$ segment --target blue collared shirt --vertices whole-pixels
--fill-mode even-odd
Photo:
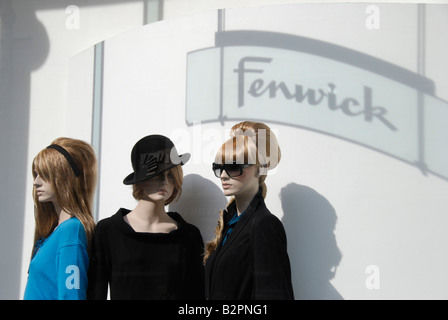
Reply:
[[[246,211],[243,211],[239,216],[237,211],[235,214],[229,222],[228,225],[229,228],[228,229],[221,245],[222,246],[223,246],[231,232],[232,232],[236,224],[241,218]]]

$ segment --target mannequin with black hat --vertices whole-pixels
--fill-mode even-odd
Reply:
[[[150,135],[139,140],[134,146],[131,153],[132,172],[122,181],[126,185],[132,185],[134,198],[139,202],[133,210],[121,208],[112,216],[102,220],[97,224],[94,235],[93,250],[89,274],[89,282],[88,299],[107,299],[107,286],[110,286],[110,299],[204,299],[204,283],[202,259],[203,249],[203,239],[197,227],[185,221],[178,212],[165,212],[166,205],[178,199],[182,190],[183,172],[182,167],[190,158],[189,152],[180,155],[170,139],[161,135]]]

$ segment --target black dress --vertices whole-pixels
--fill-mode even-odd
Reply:
[[[144,233],[136,232],[122,218],[131,211],[121,208],[116,214],[99,222],[96,227],[94,233],[89,271],[88,299],[106,299],[108,286],[110,284],[110,299],[154,299],[158,300],[175,299],[204,299],[204,273],[202,261],[203,249],[203,240],[198,228],[188,223],[177,212],[168,212],[169,216],[176,221],[178,228],[170,233]]]
[[[228,228],[228,223],[237,211],[235,202],[231,203],[224,213],[224,225],[223,236],[217,250],[212,253],[208,259],[205,268],[206,299],[227,300],[271,300],[280,299],[285,300],[294,299],[291,277],[290,263],[287,251],[286,235],[281,221],[267,209],[260,190],[235,226],[222,246],[222,242]]]

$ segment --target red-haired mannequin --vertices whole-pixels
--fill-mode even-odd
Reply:
[[[291,281],[291,273],[289,259],[286,249],[286,236],[283,226],[278,218],[269,212],[264,201],[267,190],[265,182],[267,171],[276,167],[281,157],[277,139],[274,134],[265,123],[244,121],[234,126],[231,130],[231,138],[224,143],[217,153],[213,167],[216,176],[220,178],[225,196],[232,196],[226,210],[222,211],[215,232],[216,238],[207,244],[204,257],[206,281],[206,299],[228,299],[232,300],[251,299],[294,299]]]

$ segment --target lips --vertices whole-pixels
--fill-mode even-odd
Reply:
[[[222,188],[225,189],[227,189],[231,187],[233,185],[229,184],[225,183],[227,184],[222,184]]]

